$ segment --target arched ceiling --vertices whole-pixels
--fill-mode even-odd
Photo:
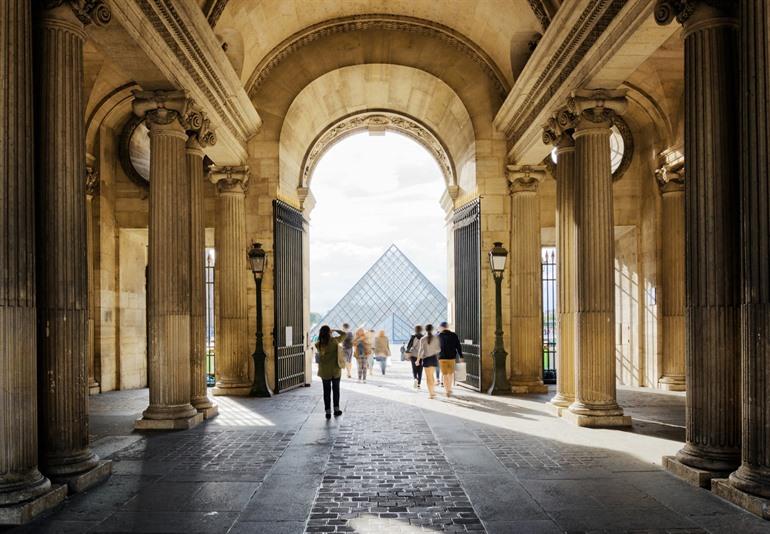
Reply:
[[[365,0],[335,1],[279,0],[229,0],[217,22],[217,29],[225,27],[238,30],[244,39],[244,59],[242,77],[244,83],[250,79],[255,69],[271,51],[293,35],[311,26],[336,19],[376,13],[396,17],[401,16],[422,19],[447,27],[475,44],[488,55],[501,72],[510,86],[515,78],[511,65],[520,63],[514,56],[527,51],[527,43],[542,29],[527,0],[487,0],[476,2],[465,0]]]
[[[297,95],[287,112],[280,136],[280,185],[287,193],[301,184],[302,162],[317,137],[342,118],[367,110],[388,110],[403,114],[424,124],[444,146],[458,171],[469,161],[473,160],[475,149],[474,133],[469,114],[459,97],[445,82],[423,71],[405,66],[381,64],[369,64],[341,68],[318,77]]]

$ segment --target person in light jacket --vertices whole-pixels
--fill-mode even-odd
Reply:
[[[385,375],[387,363],[387,358],[391,356],[390,349],[390,345],[388,337],[386,335],[384,330],[380,330],[378,336],[375,338],[374,347],[375,360],[380,364],[382,375]]]
[[[441,350],[440,343],[438,337],[433,334],[433,325],[429,324],[425,326],[426,335],[420,340],[418,352],[418,365],[425,367],[425,375],[428,387],[429,397],[431,399],[435,398],[435,380],[434,369],[438,367],[438,356]]]
[[[366,333],[361,327],[356,332],[353,342],[354,355],[357,361],[358,375],[358,381],[366,382],[367,371],[369,358],[372,353],[371,346],[368,341]]]

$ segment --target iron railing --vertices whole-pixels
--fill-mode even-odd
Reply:
[[[215,293],[214,286],[215,280],[214,249],[206,249],[206,261],[204,269],[205,293],[205,342],[206,376],[207,386],[212,387],[215,385],[215,307],[214,297]]]

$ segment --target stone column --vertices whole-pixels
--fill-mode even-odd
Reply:
[[[559,414],[575,400],[575,346],[576,259],[576,251],[577,229],[574,216],[575,146],[573,136],[575,117],[568,110],[562,109],[545,126],[543,139],[546,144],[553,144],[557,154],[556,177],[556,194],[557,292],[557,392],[550,402],[557,410]]]
[[[218,406],[208,398],[206,380],[206,353],[205,310],[206,306],[205,283],[205,242],[204,199],[203,146],[211,145],[216,142],[215,133],[209,129],[209,122],[201,111],[196,110],[188,114],[187,123],[189,135],[186,146],[186,158],[190,184],[191,243],[190,266],[190,343],[191,405],[206,418],[214,417],[218,412]]]
[[[149,406],[135,424],[137,429],[187,429],[196,425],[204,419],[190,403],[190,242],[190,182],[185,155],[186,132],[184,120],[187,114],[189,102],[182,91],[136,91],[133,106],[134,112],[145,120],[149,130],[150,144],[149,246],[148,279],[149,380],[150,398]]]
[[[510,274],[511,278],[511,328],[512,336],[511,369],[511,385],[513,393],[545,393],[549,390],[542,380],[543,364],[542,322],[541,300],[542,296],[541,264],[540,215],[539,185],[545,174],[545,167],[521,166],[508,166],[508,178],[510,182],[511,202]]]
[[[0,78],[13,83],[0,83],[0,248],[3,252],[0,256],[0,346],[2,350],[0,363],[0,440],[2,447],[0,458],[0,524],[19,524],[58,504],[66,496],[66,487],[61,487],[51,494],[51,483],[38,469],[37,387],[36,382],[37,362],[35,278],[35,222],[33,160],[32,58],[31,45],[32,40],[30,3],[21,0],[0,2]]]
[[[80,2],[44,2],[52,7],[37,11],[35,41],[36,192],[37,244],[38,256],[46,259],[37,263],[38,325],[38,392],[40,416],[40,462],[45,473],[54,480],[66,481],[71,491],[82,491],[109,476],[112,464],[100,461],[89,447],[88,417],[88,275],[85,185],[85,145],[83,89],[83,62],[84,22],[89,22],[91,13],[80,7]]]
[[[736,104],[737,100],[737,26],[726,2],[724,10],[716,8],[717,2],[688,2],[688,4],[661,2],[656,6],[656,18],[659,23],[668,23],[675,17],[684,25],[685,61],[685,155],[688,175],[685,190],[685,338],[686,380],[688,389],[686,444],[675,458],[664,458],[665,467],[693,483],[707,487],[714,475],[723,476],[738,466],[740,458],[740,399],[739,394],[740,314],[740,227],[738,178],[739,156]]]
[[[210,178],[217,188],[217,197],[215,239],[219,305],[217,321],[216,374],[216,385],[213,395],[226,395],[247,396],[251,390],[251,382],[249,378],[249,363],[251,356],[247,322],[248,314],[246,276],[247,267],[246,252],[247,248],[245,224],[245,193],[249,177],[248,166],[234,167],[211,167]]]
[[[625,110],[626,100],[621,93],[597,90],[576,93],[569,101],[569,111],[576,115],[574,212],[576,227],[576,348],[575,355],[576,383],[575,400],[562,415],[580,426],[630,426],[631,418],[624,415],[616,399],[614,264],[613,195],[609,138],[613,117]]]
[[[85,182],[86,198],[87,255],[88,298],[87,309],[87,330],[88,334],[87,347],[88,377],[88,388],[91,395],[100,393],[100,384],[96,377],[97,365],[95,354],[95,315],[94,272],[94,249],[93,202],[94,196],[98,194],[99,184],[98,173],[91,162],[86,168]]]
[[[684,202],[684,168],[673,171],[663,168],[657,174],[662,196],[661,224],[662,228],[661,282],[662,288],[662,313],[663,333],[662,375],[659,381],[661,388],[673,391],[685,391],[685,305]]]
[[[739,112],[743,119],[740,124],[740,173],[742,236],[742,271],[743,277],[741,323],[742,346],[741,353],[742,432],[741,449],[741,466],[729,476],[729,488],[721,481],[714,481],[715,492],[765,518],[770,519],[770,450],[770,404],[768,400],[768,377],[770,373],[770,111],[770,62],[767,56],[768,37],[770,30],[770,7],[767,2],[743,0],[739,3],[740,23],[738,55],[740,79]]]

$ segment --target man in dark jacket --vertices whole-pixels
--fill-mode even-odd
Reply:
[[[463,357],[461,345],[459,338],[456,333],[450,330],[447,322],[440,323],[440,333],[438,334],[440,345],[439,365],[443,379],[443,383],[447,397],[451,396],[452,387],[454,383],[455,364],[458,359]]]

